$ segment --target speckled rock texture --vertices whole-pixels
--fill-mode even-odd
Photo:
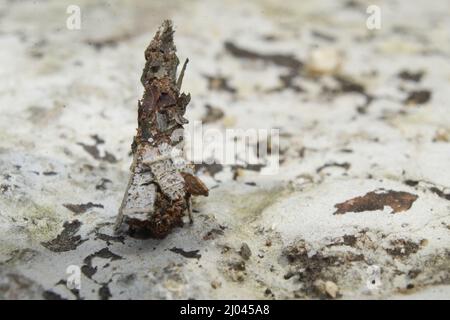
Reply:
[[[0,298],[9,299],[246,299],[369,299],[450,298],[450,91],[450,30],[448,1],[348,1],[226,1],[85,1],[76,1],[81,9],[81,30],[66,29],[67,1],[0,1]],[[131,161],[130,146],[137,124],[137,102],[143,90],[139,80],[145,60],[143,53],[163,19],[172,18],[176,29],[175,40],[181,62],[190,57],[182,88],[193,96],[186,115],[190,121],[203,120],[207,128],[280,128],[280,169],[277,175],[262,175],[256,166],[200,165],[197,173],[210,189],[210,196],[194,200],[194,224],[178,228],[163,240],[143,239],[113,234],[113,224],[127,183]],[[366,8],[373,3],[381,8],[381,30],[368,30]],[[67,286],[73,268],[80,270],[80,287]]]

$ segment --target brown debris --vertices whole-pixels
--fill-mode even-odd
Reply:
[[[368,193],[363,196],[357,197],[335,205],[337,209],[333,214],[344,214],[350,212],[358,212],[382,210],[387,206],[391,207],[393,213],[401,212],[410,209],[413,203],[419,196],[406,192],[389,190],[383,190],[382,192],[374,191]]]
[[[224,235],[224,233],[223,228],[217,229],[219,228],[213,228],[204,235],[202,239],[206,241],[208,240],[212,240],[218,237],[219,236]]]
[[[187,105],[190,101],[190,95],[180,92],[185,69],[188,61],[186,60],[177,78],[177,71],[179,62],[173,39],[174,30],[171,21],[165,20],[162,25],[145,51],[146,62],[141,78],[141,82],[145,89],[143,97],[138,103],[138,128],[132,144],[133,162],[131,168],[132,173],[122,202],[116,222],[115,230],[119,231],[122,225],[127,227],[129,234],[149,233],[148,237],[163,238],[174,228],[183,226],[183,217],[188,213],[191,220],[191,195],[208,195],[208,189],[198,178],[193,175],[193,166],[189,163],[178,166],[173,159],[175,151],[180,151],[179,144],[183,138],[183,125],[189,122],[184,117]]]
[[[319,173],[323,170],[329,167],[339,167],[344,169],[347,170],[351,167],[350,163],[346,162],[341,163],[333,162],[331,163],[327,163],[316,169],[316,172]]]

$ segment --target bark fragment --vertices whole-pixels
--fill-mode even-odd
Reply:
[[[177,69],[179,62],[173,40],[174,31],[171,22],[166,19],[145,51],[146,63],[141,78],[141,82],[145,89],[143,97],[138,103],[138,129],[132,145],[133,159],[131,167],[131,176],[117,218],[115,229],[117,232],[124,224],[132,231],[148,231],[152,237],[163,238],[175,227],[180,227],[184,224],[182,219],[186,212],[191,216],[191,195],[208,195],[208,189],[194,174],[193,166],[180,155],[182,150],[181,145],[183,138],[183,124],[189,122],[183,117],[190,99],[190,94],[180,93],[180,89],[186,66],[186,61],[177,80]]]

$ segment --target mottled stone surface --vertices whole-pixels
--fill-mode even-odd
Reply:
[[[368,1],[269,1],[248,2],[190,1],[123,1],[78,1],[82,15],[81,31],[66,29],[66,7],[73,2],[55,1],[0,1],[0,177],[0,298],[90,299],[259,298],[265,299],[308,298],[450,298],[450,105],[450,29],[448,1],[377,2],[382,11],[382,30],[368,31],[366,25]],[[280,128],[280,169],[278,175],[261,175],[255,167],[205,166],[198,172],[211,190],[209,198],[197,198],[194,204],[194,224],[179,228],[163,240],[141,239],[113,235],[112,226],[127,183],[131,140],[135,133],[137,100],[143,92],[139,80],[144,63],[143,52],[163,18],[172,18],[176,28],[176,43],[181,62],[190,57],[183,88],[193,96],[187,117],[191,122],[204,119],[209,128]],[[67,266],[81,267],[81,290],[67,288]],[[333,214],[345,202],[342,214]],[[370,197],[389,192],[390,197]],[[407,195],[406,201],[394,198]]]

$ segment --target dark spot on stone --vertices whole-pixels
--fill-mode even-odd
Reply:
[[[224,117],[224,113],[220,108],[214,107],[208,104],[204,107],[206,107],[207,111],[206,113],[201,120],[204,124],[211,123],[218,121]]]
[[[359,114],[366,114],[369,106],[371,104],[375,97],[370,94],[366,92],[366,89],[364,85],[358,83],[352,79],[347,76],[341,75],[336,75],[333,77],[338,84],[338,88],[330,88],[326,86],[322,87],[322,91],[325,96],[333,96],[341,94],[350,93],[357,93],[362,95],[366,100],[360,105],[356,109]]]
[[[360,9],[362,6],[363,5],[358,2],[359,1],[353,0],[349,0],[344,3],[344,7],[354,9]]]
[[[410,179],[406,180],[405,179],[404,183],[409,186],[414,187],[418,185],[419,183],[419,181],[415,180],[408,180]]]
[[[237,271],[245,271],[246,269],[246,263],[243,261],[233,261],[228,264],[230,268],[231,269]]]
[[[141,227],[136,228],[134,227],[130,227],[127,231],[127,235],[135,239],[140,239],[142,240],[154,238],[154,237],[153,233],[149,230],[145,228],[139,228]]]
[[[205,76],[208,81],[208,87],[210,90],[219,91],[223,91],[228,92],[233,94],[237,92],[237,90],[229,84],[229,80],[225,77],[221,76],[211,76],[205,75]]]
[[[333,163],[328,163],[323,165],[315,170],[317,171],[315,172],[319,173],[326,168],[331,167],[336,167],[345,168],[343,169],[348,170],[350,167],[351,166],[350,163],[346,162],[342,163],[332,162]]]
[[[287,272],[283,277],[286,281],[287,280],[291,279],[294,275],[295,277],[296,273],[291,271]]]
[[[67,281],[63,279],[62,279],[56,283],[57,287],[58,285],[62,285],[72,293],[77,300],[82,300],[79,289],[75,288],[70,289],[67,285]]]
[[[200,259],[202,255],[198,254],[199,250],[187,251],[186,251],[183,249],[174,247],[170,249],[169,250],[173,252],[181,255],[187,258],[191,258]]]
[[[104,144],[104,140],[99,137],[97,136],[99,135],[92,135],[91,138],[95,141],[95,145],[89,145],[81,142],[77,143],[78,145],[82,146],[85,151],[91,155],[94,159],[111,163],[115,163],[118,161],[117,160],[114,155],[106,151],[104,155],[102,157],[100,154],[100,150],[98,149],[98,145]]]
[[[91,137],[95,142],[97,145],[104,144],[105,142],[105,140],[101,138],[101,137],[96,134],[92,135],[91,136]]]
[[[250,50],[239,47],[235,44],[231,42],[225,42],[225,49],[232,55],[238,58],[246,59],[251,60],[258,60],[262,61],[266,63],[271,63],[275,65],[289,69],[285,74],[279,76],[281,86],[269,91],[280,91],[284,89],[291,89],[297,92],[303,92],[304,90],[299,85],[295,84],[294,80],[300,75],[300,71],[303,66],[302,62],[292,55],[288,54],[267,54],[255,52]]]
[[[110,245],[112,241],[113,242],[119,242],[123,244],[125,239],[124,236],[113,236],[101,233],[96,233],[95,238],[95,239],[99,239],[107,242],[107,245]]]
[[[312,30],[311,35],[319,39],[324,40],[328,42],[335,42],[336,40],[336,38],[335,37],[320,31],[316,30]]]
[[[109,288],[107,282],[100,287],[98,292],[100,300],[109,300],[112,296],[112,295]]]
[[[47,290],[43,292],[43,298],[46,300],[67,300],[60,295],[50,290]]]
[[[91,265],[92,259],[96,257],[104,259],[109,259],[112,261],[124,259],[122,257],[110,251],[109,248],[104,248],[100,250],[92,254],[91,254],[84,259],[84,262],[89,265]]]
[[[64,207],[76,214],[79,214],[84,213],[88,210],[95,207],[96,208],[104,208],[104,206],[100,204],[95,204],[91,202],[89,202],[85,204],[63,204]]]
[[[2,194],[6,192],[11,189],[11,186],[7,184],[1,184],[0,187],[0,193],[2,193]]]
[[[255,52],[250,50],[239,47],[231,42],[225,42],[225,49],[232,55],[238,58],[253,60],[259,60],[292,69],[300,69],[304,64],[292,55],[286,54],[267,54]]]
[[[245,182],[246,185],[252,186],[256,186],[256,183],[254,182]]]
[[[261,38],[266,41],[273,42],[271,41],[275,41],[279,38],[275,35],[269,34],[265,35],[264,34]]]
[[[280,75],[279,77],[281,84],[280,88],[275,88],[275,89],[271,91],[280,91],[286,89],[291,89],[295,92],[299,93],[305,91],[302,87],[295,83],[295,79],[299,76],[299,72],[295,69],[291,69],[288,73]]]
[[[365,91],[365,87],[363,85],[356,82],[347,77],[341,75],[337,75],[333,77],[339,84],[340,85],[339,90],[340,92],[347,93],[354,92],[359,93],[364,95],[368,95]]]
[[[96,145],[87,145],[83,143],[77,143],[82,146],[85,151],[91,155],[95,159],[104,161],[112,163],[116,163],[118,161],[117,160],[114,155],[106,151],[104,156],[100,156],[100,152],[97,147]]]
[[[94,47],[95,50],[99,51],[105,48],[112,48],[116,47],[119,42],[122,41],[126,40],[132,36],[129,34],[122,34],[124,35],[119,35],[108,38],[102,39],[96,39],[86,40],[85,43],[90,46]]]
[[[57,175],[57,172],[51,171],[47,171],[43,172],[43,175],[46,176],[52,176]]]
[[[37,251],[32,249],[26,248],[22,249],[17,249],[10,252],[10,258],[6,260],[1,262],[0,265],[13,264],[23,264],[28,262],[32,260],[38,253]]]
[[[216,238],[216,237],[224,234],[224,231],[222,229],[218,229],[214,228],[209,231],[203,236],[203,240],[211,240]]]
[[[63,226],[63,231],[54,239],[50,241],[46,242],[42,242],[41,244],[48,249],[54,252],[64,252],[74,250],[80,245],[88,239],[82,240],[80,235],[76,235],[82,225],[80,221],[76,220],[70,222],[65,222]]]
[[[343,237],[343,241],[345,245],[353,247],[356,243],[357,241],[357,237],[353,235],[344,235]]]
[[[264,292],[264,295],[267,296],[274,296],[274,295],[270,289],[271,288],[267,288]]]
[[[93,267],[89,265],[84,265],[81,267],[81,271],[87,278],[91,279],[93,275],[97,272],[97,267]]]
[[[244,260],[249,260],[252,254],[251,250],[247,243],[243,243],[241,246],[239,253]]]
[[[398,75],[399,78],[403,80],[416,82],[420,82],[424,74],[424,72],[422,71],[413,72],[406,70],[402,70]]]
[[[98,184],[96,185],[96,189],[99,190],[106,190],[107,188],[107,184],[112,183],[112,181],[106,178],[102,178]]]
[[[92,266],[92,262],[94,258],[110,259],[112,261],[124,259],[122,257],[110,251],[109,248],[104,248],[92,254],[91,254],[84,258],[83,263],[84,261],[84,264],[81,268],[81,270],[86,277],[90,278],[97,272],[97,268]]]
[[[303,283],[303,286],[300,293],[311,296],[317,296],[317,291],[314,283],[317,279],[321,279],[324,271],[328,268],[335,265],[339,262],[339,258],[334,256],[324,256],[320,251],[311,256],[308,256],[308,252],[303,241],[300,241],[298,245],[292,245],[283,250],[283,254],[287,259],[290,264],[296,266],[298,271],[293,271],[285,275],[284,278],[287,279],[291,278],[295,275],[297,276],[299,281]]]
[[[428,90],[418,90],[414,91],[411,91],[408,95],[404,101],[405,104],[410,105],[416,105],[423,104],[429,101],[431,97],[431,92]]]
[[[262,164],[246,164],[244,165],[234,165],[231,167],[233,171],[237,171],[235,170],[240,169],[246,170],[259,172],[265,166]]]
[[[408,271],[408,276],[410,279],[414,279],[423,271],[419,269],[410,269],[412,270]]]
[[[450,192],[448,193],[446,193],[436,187],[431,187],[429,190],[437,195],[442,198],[450,201]]]
[[[204,170],[209,173],[210,176],[214,177],[215,175],[223,170],[223,165],[222,165],[218,163],[206,164],[208,163],[203,163],[199,164],[195,164],[195,172],[197,173],[202,170]]]
[[[390,246],[391,244],[392,248],[387,248],[386,250],[389,254],[395,258],[405,258],[414,253],[418,252],[421,246],[420,243],[416,243],[412,241],[404,239],[398,239],[396,240],[390,241]]]
[[[373,191],[368,193],[363,196],[357,197],[335,205],[336,210],[333,214],[344,214],[350,212],[361,212],[368,211],[383,210],[385,205],[391,207],[393,213],[401,212],[410,209],[413,203],[419,196],[406,192],[389,190],[383,190],[380,192]]]

